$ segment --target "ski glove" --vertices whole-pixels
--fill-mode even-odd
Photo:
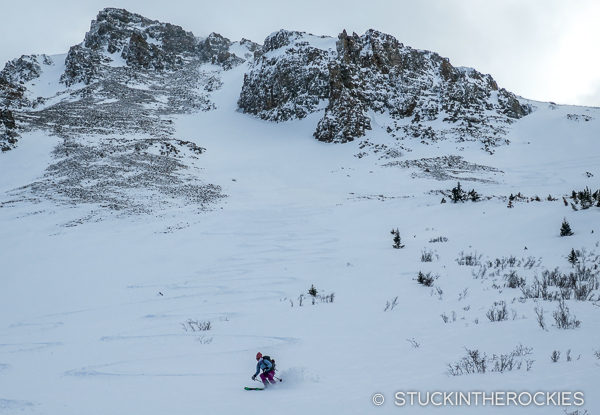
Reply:
[[[252,378],[253,382],[256,378],[256,375],[253,375]]]

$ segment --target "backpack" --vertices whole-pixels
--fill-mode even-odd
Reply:
[[[274,371],[275,369],[275,359],[274,359],[267,355],[262,356],[262,359],[269,361],[272,365],[272,369],[270,370]]]

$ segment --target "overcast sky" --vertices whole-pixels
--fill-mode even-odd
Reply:
[[[235,40],[245,37],[260,43],[269,34],[282,28],[335,36],[344,29],[362,34],[370,27],[391,34],[405,44],[417,48],[435,51],[448,58],[456,66],[469,66],[494,77],[500,86],[527,98],[564,103],[600,106],[600,0],[561,1],[557,0],[392,0],[388,1],[370,0],[354,1],[300,0],[289,2],[270,0],[241,1],[235,0],[120,0],[112,1],[90,0],[73,0],[31,1],[4,0],[0,17],[0,63],[24,54],[39,53],[53,54],[66,52],[70,46],[81,42],[93,18],[103,7],[121,7],[150,18],[179,25],[200,37],[216,32]]]

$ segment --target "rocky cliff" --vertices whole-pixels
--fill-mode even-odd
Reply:
[[[341,33],[337,39],[316,37],[305,33],[281,31],[268,37],[258,52],[245,78],[239,101],[242,110],[268,120],[278,121],[304,117],[308,114],[325,109],[314,133],[316,139],[327,142],[348,142],[365,136],[371,128],[372,113],[380,114],[389,135],[395,139],[416,138],[428,141],[447,139],[479,141],[490,151],[493,147],[504,143],[504,127],[530,111],[527,105],[521,104],[515,95],[499,87],[492,77],[467,68],[455,68],[448,60],[433,52],[416,50],[404,45],[392,36],[370,29],[363,35]],[[442,120],[444,125],[432,126],[432,122]]]

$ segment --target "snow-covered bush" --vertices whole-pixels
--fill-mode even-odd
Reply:
[[[600,189],[593,192],[587,187],[582,191],[577,191],[573,190],[571,196],[572,200],[575,205],[580,205],[581,209],[585,210],[593,206],[600,207]]]

